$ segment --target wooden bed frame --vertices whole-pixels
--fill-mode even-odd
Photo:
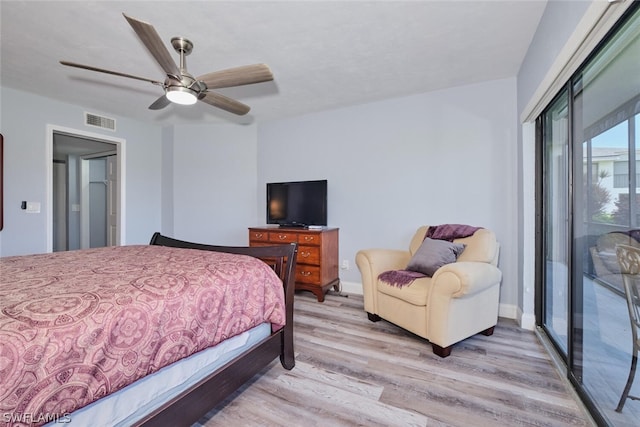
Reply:
[[[236,247],[208,245],[183,241],[167,237],[155,232],[149,244],[155,245],[206,250],[249,255],[263,260],[272,266],[283,282],[285,292],[286,312],[286,326],[275,332],[245,353],[237,357],[208,376],[188,390],[166,403],[137,422],[135,426],[190,426],[279,356],[282,366],[289,371],[295,366],[293,343],[293,305],[295,286],[295,268],[297,252],[297,244],[256,247]]]

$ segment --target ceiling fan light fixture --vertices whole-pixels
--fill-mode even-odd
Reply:
[[[182,105],[191,105],[197,103],[197,97],[194,91],[188,88],[178,86],[168,87],[166,92],[166,96],[171,102],[176,103]]]

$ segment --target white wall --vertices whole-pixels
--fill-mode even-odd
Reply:
[[[565,1],[549,0],[535,34],[524,59],[518,74],[518,114],[522,112],[572,34],[590,5],[592,1]]]
[[[185,240],[224,245],[248,245],[248,227],[255,225],[257,204],[256,188],[257,176],[257,150],[256,127],[252,125],[244,126],[232,124],[220,125],[175,125],[173,139],[173,199],[174,237]]]
[[[156,125],[145,124],[108,114],[104,114],[117,120],[117,132],[112,132],[84,126],[84,111],[82,107],[63,103],[35,95],[3,87],[0,102],[2,114],[2,133],[4,137],[4,228],[1,232],[0,256],[4,256],[47,252],[46,226],[47,197],[47,124],[126,139],[126,217],[125,244],[148,243],[153,232],[160,229],[161,163],[160,128]],[[31,214],[19,209],[22,200],[41,202],[41,213]],[[90,112],[99,114],[98,110]]]
[[[504,79],[281,120],[261,124],[258,129],[258,187],[260,224],[264,224],[265,182],[328,178],[328,224],[340,228],[340,259],[350,261],[351,269],[339,271],[343,281],[361,283],[355,262],[356,251],[367,247],[407,248],[411,237],[417,228],[424,224],[461,223],[487,227],[495,231],[502,246],[500,266],[504,274],[501,296],[502,305],[509,306],[517,304],[519,279],[517,275],[517,146],[516,79]]]
[[[161,143],[162,149],[162,166],[161,187],[162,191],[161,202],[162,208],[161,229],[162,233],[168,236],[174,236],[174,219],[173,212],[174,200],[173,196],[174,192],[173,181],[174,172],[173,165],[173,127],[168,126],[162,128],[162,139]]]

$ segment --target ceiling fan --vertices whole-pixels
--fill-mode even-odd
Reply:
[[[236,100],[209,90],[264,82],[273,80],[273,76],[269,67],[265,64],[257,64],[244,66],[212,72],[196,77],[188,73],[186,69],[186,56],[192,52],[193,44],[190,40],[182,37],[175,37],[171,39],[172,46],[180,54],[180,63],[178,67],[153,26],[146,22],[135,19],[123,13],[123,15],[151,54],[166,73],[166,77],[163,82],[119,72],[75,63],[67,61],[59,61],[63,65],[125,77],[149,82],[162,87],[165,93],[148,107],[152,110],[159,110],[173,103],[185,105],[194,104],[199,100],[213,106],[238,115],[243,115],[249,112],[250,107]]]

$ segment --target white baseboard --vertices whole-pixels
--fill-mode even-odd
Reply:
[[[536,326],[535,314],[531,313],[523,313],[519,307],[518,312],[518,314],[519,324],[521,328],[531,330],[535,330]]]
[[[518,318],[518,310],[517,306],[510,304],[501,304],[503,303],[499,304],[499,317],[500,317],[517,320]]]
[[[359,282],[352,282],[341,280],[342,292],[348,293],[352,294],[363,295],[362,284]]]
[[[516,320],[519,326],[524,329],[531,330],[535,330],[535,317],[533,314],[523,313],[520,307],[512,304],[499,304],[499,316],[502,317]]]

